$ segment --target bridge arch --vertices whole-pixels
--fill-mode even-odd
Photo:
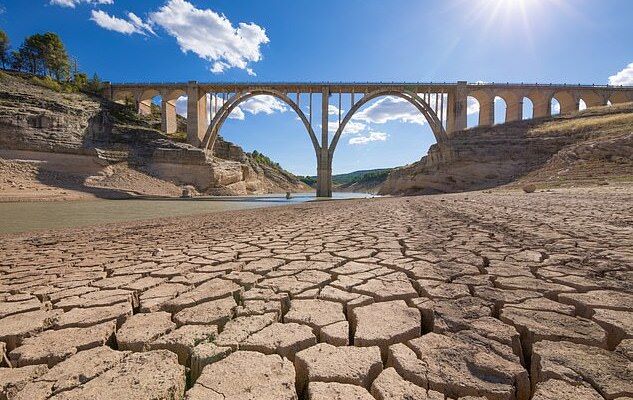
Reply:
[[[329,161],[331,164],[333,155],[343,131],[348,123],[359,110],[362,107],[374,99],[385,96],[399,97],[407,101],[422,113],[431,128],[437,142],[439,143],[447,140],[447,135],[442,123],[436,113],[426,101],[421,98],[418,94],[408,91],[386,90],[378,90],[373,92],[369,93],[362,97],[359,101],[354,103],[343,119],[340,123],[336,131],[329,147]]]
[[[297,104],[293,101],[284,93],[271,89],[259,89],[257,90],[248,91],[238,93],[224,103],[213,118],[208,128],[202,141],[202,148],[208,151],[212,151],[214,145],[220,130],[225,121],[234,109],[249,99],[257,96],[266,95],[274,97],[282,101],[293,109],[304,125],[308,133],[315,151],[318,155],[320,150],[320,146],[310,122]]]
[[[522,96],[521,101],[521,105],[522,109],[521,114],[522,120],[526,120],[534,118],[535,113],[534,112],[534,103],[530,97],[526,96]]]

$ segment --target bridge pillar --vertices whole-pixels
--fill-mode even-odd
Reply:
[[[507,100],[506,109],[506,115],[505,122],[519,121],[523,119],[523,102],[522,98],[519,100]]]
[[[177,130],[177,122],[176,105],[175,100],[169,100],[164,97],[163,96],[161,106],[161,129],[164,133],[169,134],[175,133]]]
[[[479,122],[478,126],[490,126],[494,124],[495,117],[494,102],[494,97],[487,97],[484,99],[480,100]]]
[[[467,104],[466,81],[459,81],[456,86],[454,92],[449,92],[447,102],[447,134],[466,129],[467,125]]]
[[[187,103],[187,143],[196,146],[200,146],[205,135],[209,123],[207,113],[207,99],[206,92],[199,87],[196,81],[189,81],[187,89],[187,94],[188,98]]]
[[[551,116],[551,95],[540,94],[534,95],[531,99],[533,103],[533,118],[542,118]]]
[[[322,118],[321,141],[321,147],[317,154],[317,197],[332,197],[332,183],[331,179],[332,175],[332,163],[329,154],[329,141],[328,120],[329,92],[329,88],[323,86],[322,93],[322,107],[321,114]]]
[[[152,103],[151,99],[147,100],[137,100],[137,110],[139,114],[144,116],[152,114],[151,113],[151,103]]]

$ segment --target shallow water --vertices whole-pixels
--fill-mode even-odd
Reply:
[[[0,203],[0,233],[12,233],[46,229],[78,227],[106,223],[148,219],[163,217],[203,214],[221,211],[236,210],[280,206],[317,200],[314,193],[298,193],[288,200],[283,194],[231,197],[201,197],[193,199],[143,199],[41,202]],[[360,193],[337,193],[332,194],[334,199],[366,198],[373,196]]]

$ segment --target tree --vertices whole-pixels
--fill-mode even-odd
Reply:
[[[9,50],[10,44],[8,35],[4,31],[0,29],[0,63],[2,66],[2,68],[6,68],[7,65],[9,61]]]
[[[99,77],[95,72],[93,76],[88,82],[87,89],[88,90],[95,93],[101,92],[100,91],[102,90],[102,86],[101,81]]]
[[[87,74],[78,72],[79,73],[75,73],[74,78],[74,82],[76,86],[80,89],[87,87],[89,82]]]
[[[19,50],[19,65],[29,73],[36,74],[53,76],[56,80],[68,79],[70,66],[69,59],[64,46],[59,36],[54,33],[49,32],[44,34],[37,34],[27,37]]]
[[[68,79],[70,72],[70,61],[64,45],[60,38],[57,34],[50,32],[43,34],[43,43],[45,47],[43,53],[45,66],[48,72],[54,76],[56,80]]]

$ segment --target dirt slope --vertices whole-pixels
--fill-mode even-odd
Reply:
[[[419,194],[455,192],[491,188],[505,185],[518,186],[528,183],[543,187],[600,184],[605,184],[611,181],[633,181],[633,104],[623,104],[582,111],[568,116],[522,121],[492,127],[470,129],[455,133],[446,143],[432,145],[428,154],[418,162],[393,170],[381,189],[380,194]]]
[[[152,118],[142,118],[127,107],[81,93],[59,93],[34,83],[27,77],[0,72],[0,158],[3,162],[0,171],[0,200],[73,198],[118,197],[139,194],[172,196],[181,194],[183,186],[194,185],[199,193],[236,195],[310,190],[293,175],[274,165],[263,165],[232,143],[220,140],[211,156],[196,148],[173,140],[152,127]]]

